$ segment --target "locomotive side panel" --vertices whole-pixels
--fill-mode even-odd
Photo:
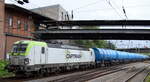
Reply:
[[[48,48],[48,60],[47,64],[49,64],[50,62],[50,64],[65,63],[73,63],[88,62],[94,62],[94,56],[91,52],[91,51],[76,50],[68,49],[54,48]]]
[[[65,63],[65,62],[64,58],[65,60],[64,54],[64,50],[62,49],[52,48],[48,48],[48,52],[47,56],[48,60],[47,59],[47,64],[52,64]]]

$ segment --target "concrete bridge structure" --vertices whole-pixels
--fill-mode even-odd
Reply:
[[[41,30],[34,32],[35,35],[37,39],[47,40],[58,39],[62,39],[66,40],[67,39],[74,40],[81,39],[88,40],[92,39],[99,40],[97,39],[104,40],[150,40],[150,29],[62,29],[60,30]]]

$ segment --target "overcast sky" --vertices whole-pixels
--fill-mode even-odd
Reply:
[[[150,0],[28,0],[31,2],[22,6],[23,5],[19,5],[25,8],[29,9],[46,6],[52,5],[59,4],[65,9],[69,12],[74,11],[74,19],[79,20],[111,20],[126,19],[124,12],[123,14],[123,10],[122,6],[124,6],[126,13],[128,19],[136,19],[149,20],[150,18]],[[118,40],[120,41],[113,40],[112,42],[119,48],[142,47],[150,47],[150,41],[124,41]],[[17,5],[18,5],[14,0],[6,0],[7,3],[13,3]],[[131,27],[134,28],[136,27]],[[109,28],[108,26],[107,28]],[[147,26],[146,28],[148,28]]]
[[[100,19],[108,19],[106,20],[113,19],[125,19],[125,18],[122,7],[123,5],[125,9],[128,19],[142,19],[146,20],[150,19],[150,10],[149,12],[150,6],[150,0],[28,0],[31,2],[28,4],[23,5],[23,7],[28,8],[34,8],[46,6],[57,4],[59,4],[63,6],[67,11],[71,12],[72,9],[74,11],[75,19],[93,19],[97,20]],[[14,0],[6,0],[6,2],[12,3],[16,3],[15,2]]]

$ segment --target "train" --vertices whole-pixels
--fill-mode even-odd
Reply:
[[[73,46],[65,45],[51,44],[44,42],[36,41],[22,40],[14,43],[12,48],[11,52],[7,53],[9,54],[9,63],[7,67],[8,71],[13,72],[16,74],[28,74],[30,73],[35,74],[39,74],[41,75],[47,73],[53,73],[61,71],[83,69],[94,68],[104,66],[109,66],[117,63],[121,63],[135,61],[140,61],[148,59],[149,57],[145,55],[135,53],[131,53],[113,50],[109,49],[97,48],[84,48]]]

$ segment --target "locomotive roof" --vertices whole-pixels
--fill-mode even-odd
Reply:
[[[24,40],[19,41],[15,42],[15,44],[23,43],[24,44],[34,44],[44,46],[48,46],[50,48],[57,48],[70,49],[83,50],[88,50],[88,48],[84,48],[76,46],[69,45],[59,44],[52,44],[44,42],[36,41]]]
[[[48,42],[48,47],[53,48],[57,48],[70,49],[83,50],[88,50],[88,48],[84,48],[76,46],[69,45],[59,44],[49,44]]]
[[[23,40],[15,42],[15,44],[20,44],[18,43],[27,44],[34,44],[43,46],[47,46],[48,45],[44,42],[34,41],[26,40]]]

